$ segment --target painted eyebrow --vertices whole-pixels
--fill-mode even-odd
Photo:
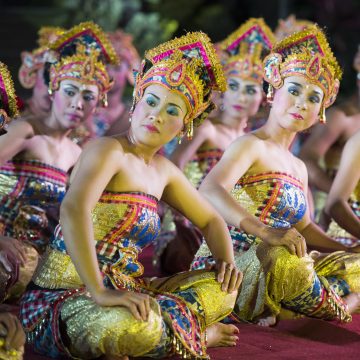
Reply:
[[[289,82],[289,84],[294,84],[292,85],[299,86],[300,88],[304,87],[300,84],[295,82]],[[322,95],[319,91],[315,90],[313,90],[314,93],[320,96]]]
[[[183,109],[178,105],[174,103],[169,103],[169,104],[178,108],[183,112]],[[158,100],[160,100],[160,98],[154,94],[149,92],[148,94],[153,96]]]
[[[80,88],[72,84],[65,84],[66,87],[70,87],[79,91],[80,91]],[[85,92],[94,94],[96,93],[91,90],[87,89],[86,89],[82,92]]]
[[[303,86],[301,84],[294,82],[289,82],[289,84],[294,84],[292,85],[298,86],[302,88]]]

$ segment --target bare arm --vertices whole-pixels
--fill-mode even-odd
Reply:
[[[360,179],[360,168],[359,164],[360,154],[360,132],[358,132],[350,138],[344,147],[338,172],[334,180],[333,185],[328,196],[325,208],[326,213],[330,214],[340,226],[357,238],[360,239],[360,222],[358,218],[354,213],[349,205],[348,200],[350,197]]]
[[[27,139],[33,136],[34,132],[32,127],[27,121],[21,120],[13,120],[10,124],[7,130],[7,133],[1,136],[0,137],[0,165],[7,161],[11,159],[16,155],[25,149]]]
[[[184,215],[201,230],[204,235],[210,250],[220,267],[218,277],[218,282],[223,282],[223,291],[227,290],[231,292],[239,287],[241,278],[240,274],[235,268],[232,242],[226,224],[219,214],[215,210],[200,194],[191,184],[181,172],[180,170],[173,165],[169,166],[169,178],[167,186],[165,187],[162,199],[179,211]],[[226,275],[225,271],[225,267],[221,264],[232,264],[233,274]]]
[[[291,252],[301,257],[305,255],[306,251],[305,241],[301,235],[294,229],[281,230],[272,228],[262,223],[258,218],[251,214],[236,201],[229,193],[236,183],[258,159],[266,154],[266,150],[263,146],[262,142],[255,139],[254,135],[245,135],[234,141],[225,152],[221,160],[212,170],[205,179],[200,187],[200,191],[207,199],[219,212],[227,223],[240,228],[246,232],[257,236],[270,245],[284,245],[288,247]]]
[[[345,121],[344,120],[345,114],[339,110],[334,110],[329,113],[327,124],[319,124],[313,129],[310,136],[304,144],[300,153],[300,157],[305,163],[308,169],[309,175],[309,180],[311,184],[316,186],[320,190],[329,193],[332,181],[326,173],[320,166],[319,163],[320,159],[324,157],[326,153],[342,134]]]
[[[115,164],[120,163],[116,156],[117,152],[113,148],[114,145],[107,139],[102,139],[91,144],[84,150],[72,174],[72,180],[71,185],[61,205],[60,217],[63,235],[68,252],[82,280],[96,300],[96,295],[103,290],[102,277],[99,268],[94,243],[93,226],[91,217],[91,213],[106,186],[117,171]]]
[[[171,161],[178,167],[183,170],[186,164],[190,161],[197,151],[201,146],[209,137],[211,132],[214,131],[214,127],[209,120],[205,120],[205,121],[200,127],[195,130],[193,139],[191,141],[185,140],[177,147],[171,157]]]
[[[82,154],[73,172],[71,185],[61,205],[60,217],[65,244],[68,252],[81,278],[95,301],[102,306],[122,306],[127,308],[137,320],[147,321],[150,310],[150,299],[148,295],[122,290],[111,290],[104,287],[98,263],[95,247],[91,212],[110,180],[120,169],[123,153],[116,139],[102,138],[89,144]]]

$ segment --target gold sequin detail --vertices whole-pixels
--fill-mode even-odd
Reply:
[[[39,267],[34,275],[33,280],[34,283],[39,286],[50,289],[59,289],[63,288],[70,289],[81,287],[83,284],[71,260],[70,256],[55,249],[48,248]]]
[[[152,298],[150,298],[150,304],[151,310],[147,321],[138,321],[131,315],[130,311],[123,307],[102,307],[98,305],[86,295],[76,297],[66,300],[61,311],[61,317],[67,326],[67,334],[71,342],[69,349],[73,356],[77,356],[83,359],[100,357],[101,355],[116,356],[126,355],[131,356],[140,356],[145,354],[151,350],[159,343],[162,333],[162,319],[159,304]]]

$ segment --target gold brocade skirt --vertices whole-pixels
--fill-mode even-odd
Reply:
[[[239,320],[252,322],[264,316],[279,314],[283,303],[290,303],[295,299],[310,294],[316,277],[336,277],[345,281],[348,285],[351,292],[360,292],[360,254],[354,254],[340,251],[329,254],[321,254],[314,251],[302,258],[292,255],[284,246],[269,246],[262,242],[252,244],[247,251],[235,253],[235,262],[237,267],[243,274],[243,278],[234,309],[234,314]],[[203,257],[212,256],[206,244],[203,244],[196,255]],[[306,309],[308,305],[304,300],[304,304],[298,304],[300,309]]]
[[[146,355],[159,358],[176,352],[180,355],[185,355],[200,359],[207,358],[206,349],[205,328],[219,321],[231,313],[235,304],[237,293],[229,294],[221,290],[221,285],[216,281],[215,272],[201,270],[181,273],[167,278],[144,279],[138,280],[125,275],[126,282],[132,281],[135,291],[149,294],[151,310],[147,321],[140,321],[135,319],[129,310],[123,307],[103,307],[96,304],[88,293],[83,291],[65,298],[59,307],[59,313],[66,341],[67,350],[73,357],[85,359],[96,358],[103,355],[116,356],[126,355],[136,357]],[[69,256],[56,250],[50,250],[36,273],[33,280],[36,285],[48,289],[75,289],[84,287]],[[115,269],[106,275],[110,278],[112,284],[122,284],[124,275]]]
[[[161,342],[166,343],[167,348],[172,347],[174,336],[169,334],[177,334],[176,325],[168,315],[160,306],[155,297],[150,297],[150,304],[151,310],[147,321],[140,321],[135,319],[128,309],[121,307],[99,307],[88,295],[81,295],[76,297],[67,299],[62,306],[61,318],[66,327],[67,336],[70,341],[69,350],[73,356],[81,358],[94,358],[105,354],[112,356],[126,355],[135,357],[144,356],[150,353],[154,357],[154,350]],[[234,306],[237,294],[227,294],[222,291],[219,283],[215,280],[214,273],[199,271],[178,274],[169,279],[156,279],[148,282],[148,288],[156,293],[165,295],[170,294],[183,299],[180,293],[190,289],[194,292],[199,300],[196,304],[185,302],[199,320],[201,333],[207,327],[230,314]],[[180,338],[182,351],[199,358],[207,358],[205,347],[202,354],[191,353],[186,343]]]

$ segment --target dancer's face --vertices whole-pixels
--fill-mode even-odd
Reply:
[[[312,83],[302,76],[292,76],[285,78],[283,87],[275,91],[271,112],[275,114],[275,117],[282,127],[287,128],[293,131],[302,131],[312,126],[318,119],[322,101],[324,96],[324,92],[319,86]]]
[[[60,88],[54,92],[53,97],[52,113],[54,114],[61,127],[65,129],[73,129],[86,120],[94,113],[99,99],[99,90],[96,85],[84,84],[78,81],[70,79],[66,79],[60,82]]]
[[[133,135],[138,142],[153,146],[162,146],[174,138],[182,129],[184,125],[184,119],[187,113],[187,107],[183,96],[160,85],[155,84],[146,87],[144,94],[135,107],[132,117],[131,129]]]
[[[234,76],[227,79],[227,89],[224,94],[223,103],[224,112],[228,115],[237,118],[241,118],[250,117],[256,114],[262,101],[263,97],[262,89],[260,85],[254,81],[249,80]]]

